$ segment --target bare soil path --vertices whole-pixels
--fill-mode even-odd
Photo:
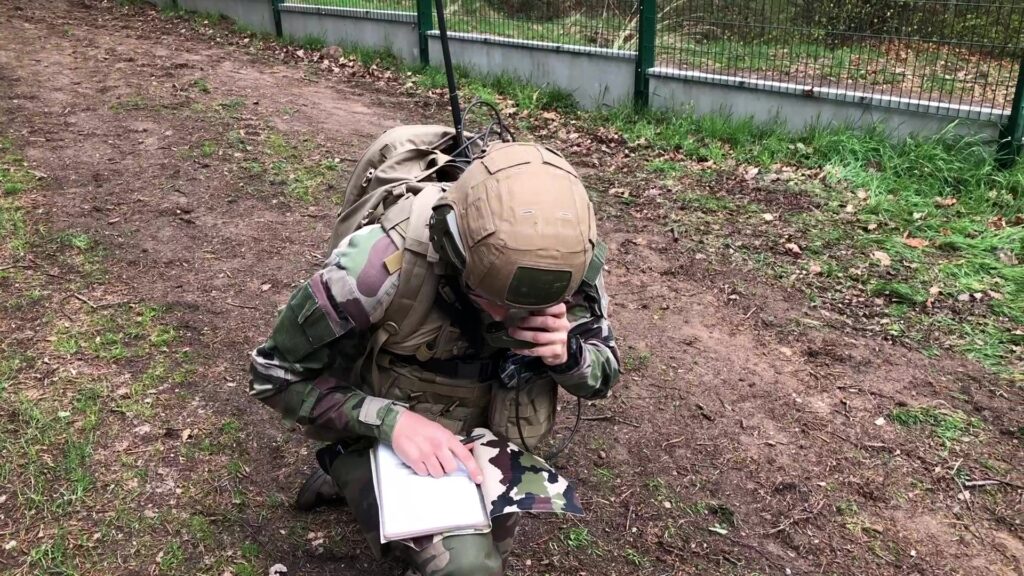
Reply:
[[[119,302],[160,306],[190,353],[190,371],[149,394],[149,411],[105,409],[90,468],[96,479],[87,498],[56,529],[57,518],[33,514],[18,491],[0,486],[0,572],[41,573],[54,565],[68,573],[263,573],[280,561],[294,574],[398,574],[397,564],[376,569],[346,510],[297,515],[287,504],[312,462],[312,446],[245,395],[247,353],[266,336],[278,306],[322,261],[330,224],[338,181],[369,142],[389,126],[435,119],[422,102],[353,75],[331,76],[273,60],[271,52],[220,43],[180,19],[163,19],[150,10],[81,0],[7,0],[0,7],[0,136],[10,137],[44,181],[25,201],[28,218],[49,230],[83,233],[100,245],[106,270],[101,282],[71,284],[54,265],[36,279],[48,283],[46,306],[3,309],[3,352],[29,347],[41,361],[10,388],[26,397],[71,402],[73,388],[32,397],[54,374],[91,365],[84,352],[61,355],[37,342],[61,317],[95,313],[97,304]],[[628,373],[610,400],[587,406],[584,430],[559,464],[578,483],[590,516],[581,521],[535,517],[521,533],[511,574],[1024,574],[1023,396],[962,359],[931,359],[892,344],[867,338],[791,294],[712,255],[680,248],[651,221],[605,216],[601,229],[611,248],[608,283]],[[939,425],[898,426],[899,414],[951,413],[969,424],[947,443],[935,435]],[[119,362],[89,374],[133,382],[149,371],[141,362]],[[0,277],[0,289],[14,295],[26,278]],[[63,565],[51,560],[57,537],[63,542]]]

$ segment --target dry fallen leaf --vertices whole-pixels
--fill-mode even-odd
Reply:
[[[269,283],[265,283],[267,284],[263,284],[259,287],[261,292],[265,292],[271,288],[273,286]]]
[[[928,241],[920,238],[904,237],[902,240],[904,244],[914,248],[920,249],[929,245]]]
[[[1001,249],[996,252],[998,257],[1002,263],[1008,266],[1014,266],[1018,264],[1015,253],[1013,251],[1006,249]]]
[[[763,215],[762,213],[762,218],[767,222],[773,221],[776,217],[772,214],[768,213],[764,213]]]
[[[743,176],[745,180],[749,181],[754,179],[760,170],[758,167],[751,167],[753,168],[746,169]]]
[[[1006,224],[1004,219],[1001,215],[993,217],[989,220],[987,224],[990,229],[995,230],[1001,230],[1006,228]]]
[[[941,198],[935,198],[934,202],[936,206],[945,207],[949,207],[957,204],[958,200],[954,197],[943,197]]]
[[[808,268],[808,272],[813,275],[820,274],[822,270],[821,266],[817,264],[813,264]]]
[[[786,251],[793,255],[798,256],[802,254],[802,251],[798,245],[794,243],[788,243],[784,245]]]
[[[870,255],[878,261],[881,266],[890,266],[892,262],[891,258],[886,252],[880,251],[875,251]]]
[[[181,433],[181,442],[183,443],[187,442],[189,438],[193,435],[193,430],[189,428],[185,428]]]

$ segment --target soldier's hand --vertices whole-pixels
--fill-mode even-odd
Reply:
[[[458,437],[442,426],[410,410],[406,410],[399,417],[392,434],[391,446],[400,459],[421,476],[429,475],[439,478],[458,469],[457,461],[461,461],[468,471],[470,477],[478,484],[482,482],[482,474],[467,446],[463,445]]]
[[[509,336],[534,343],[538,345],[528,350],[512,350],[516,353],[522,355],[540,357],[544,363],[550,366],[560,365],[566,362],[568,358],[568,335],[571,326],[567,318],[567,310],[564,302],[533,314],[525,317],[519,322],[518,327],[509,328]]]

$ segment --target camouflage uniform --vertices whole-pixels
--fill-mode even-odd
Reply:
[[[407,409],[415,409],[415,399],[374,396],[359,367],[371,343],[370,336],[380,323],[399,286],[400,270],[391,272],[386,260],[400,248],[381,226],[376,224],[364,227],[343,239],[330,255],[326,266],[295,292],[267,342],[251,353],[251,395],[303,427],[306,436],[333,444],[318,452],[318,462],[338,484],[376,555],[381,554],[377,507],[369,465],[368,451],[375,441],[390,442],[398,417]],[[598,299],[578,291],[566,302],[572,335],[580,345],[565,365],[549,367],[533,362],[529,370],[546,373],[563,389],[573,395],[588,399],[605,397],[618,378],[619,362],[613,334],[605,314],[607,303],[601,277],[597,280]],[[423,538],[405,541],[397,549],[424,576],[501,574],[518,522],[518,513],[494,517],[492,533]],[[283,317],[290,313],[302,322],[317,307],[331,327],[330,337],[318,338],[288,330]],[[422,414],[442,422],[444,415]]]

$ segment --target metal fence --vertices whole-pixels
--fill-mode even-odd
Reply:
[[[920,107],[921,103],[944,104],[928,111],[950,117],[983,119],[987,113],[1011,109],[1024,43],[1024,1],[884,0],[569,0],[451,0],[446,3],[450,31],[557,44],[568,50],[598,48],[654,53],[638,55],[651,67],[697,73],[687,77],[699,81],[732,83],[772,91],[791,91],[794,85],[810,92],[830,92],[832,97],[894,107]],[[296,4],[419,13],[421,20],[432,14],[432,0],[292,0]],[[433,18],[420,24],[421,30],[433,30]],[[642,13],[654,24],[644,29]]]
[[[685,0],[669,3],[658,13],[657,65],[716,76],[733,76],[754,80],[758,89],[781,90],[784,84],[796,84],[808,90],[829,90],[841,98],[858,99],[866,95],[875,98],[875,103],[897,107],[917,106],[917,101],[948,104],[935,111],[956,117],[982,118],[987,109],[1005,110],[1011,108],[1024,38],[1024,2],[995,2],[932,0],[747,0],[726,2],[715,0]]]
[[[416,12],[417,0],[288,0],[287,4],[293,4],[309,6],[347,8],[388,11],[409,12]]]
[[[1024,77],[1021,72],[1024,55],[1024,0],[638,0],[447,0],[448,30],[488,37],[503,42],[547,43],[564,52],[609,49],[636,60],[633,95],[637,106],[647,106],[651,77],[669,76],[694,81],[849,101],[880,107],[907,109],[946,117],[1002,122],[1001,145],[1015,155],[1024,133]],[[279,33],[281,4],[357,9],[372,17],[373,11],[401,12],[418,22],[420,59],[429,63],[427,37],[434,32],[434,0],[266,0],[273,3]]]

